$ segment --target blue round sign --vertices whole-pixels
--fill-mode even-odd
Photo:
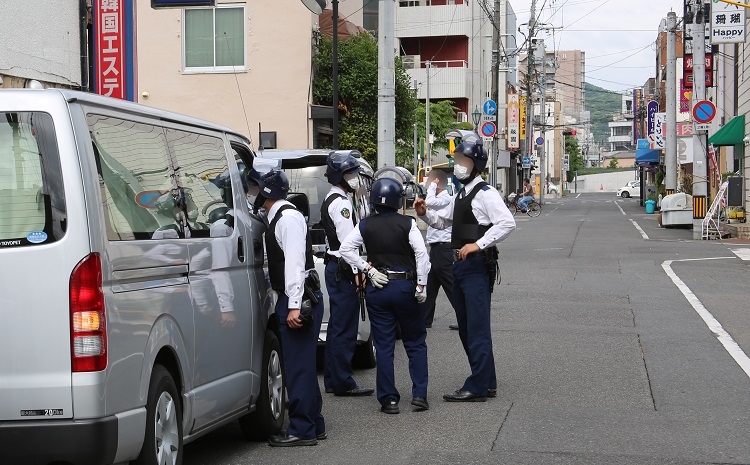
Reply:
[[[536,140],[536,144],[539,145],[543,145],[544,141],[544,138],[542,137],[538,137]]]

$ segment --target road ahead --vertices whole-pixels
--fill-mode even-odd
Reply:
[[[646,215],[635,199],[617,200],[610,194],[587,194],[548,201],[538,219],[518,217],[518,230],[500,246],[502,281],[493,294],[492,321],[494,348],[499,382],[498,397],[485,403],[455,404],[442,402],[441,395],[459,388],[469,369],[456,332],[447,328],[455,319],[446,301],[439,306],[433,328],[428,331],[431,411],[417,413],[409,411],[410,388],[405,353],[397,346],[397,382],[402,395],[401,415],[380,414],[375,398],[339,398],[323,394],[329,438],[316,447],[277,449],[262,443],[243,443],[237,427],[230,426],[186,446],[184,464],[318,463],[399,464],[467,463],[582,464],[750,463],[750,379],[739,363],[750,364],[741,349],[750,354],[750,315],[748,301],[750,262],[741,260],[733,250],[750,248],[750,244],[692,241],[692,230],[659,229],[654,215]],[[360,385],[374,386],[374,369],[355,373]]]

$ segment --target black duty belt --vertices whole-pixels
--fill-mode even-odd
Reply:
[[[389,280],[415,280],[417,277],[415,272],[409,271],[395,271],[385,270],[384,272],[387,276]]]
[[[477,257],[484,255],[484,252],[480,250],[480,251],[473,252],[468,254],[465,258],[466,259]],[[453,261],[455,262],[460,260],[459,255],[459,253],[460,249],[452,249],[453,255]]]
[[[326,265],[330,262],[332,261],[336,263],[339,263],[340,260],[342,260],[342,258],[326,253],[324,257],[324,264]]]

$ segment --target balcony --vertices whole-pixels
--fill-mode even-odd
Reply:
[[[401,6],[396,9],[395,38],[416,37],[457,36],[471,37],[472,17],[471,8],[467,3],[452,5],[412,6]]]
[[[448,61],[436,61],[430,62],[431,66],[430,71],[430,100],[443,99],[451,99],[470,98],[470,83],[471,85],[470,73],[467,62],[462,60],[452,60]],[[424,100],[427,96],[427,67],[414,67],[416,68],[406,70],[410,77],[410,81],[416,80],[420,83],[417,93],[417,98]],[[425,66],[424,61],[420,65]]]

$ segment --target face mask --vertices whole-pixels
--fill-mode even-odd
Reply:
[[[467,180],[470,174],[469,171],[469,168],[457,164],[455,165],[454,166],[454,176],[460,181],[462,181]]]
[[[356,178],[349,179],[347,182],[348,186],[354,191],[358,190],[360,186],[359,177],[354,177]]]

